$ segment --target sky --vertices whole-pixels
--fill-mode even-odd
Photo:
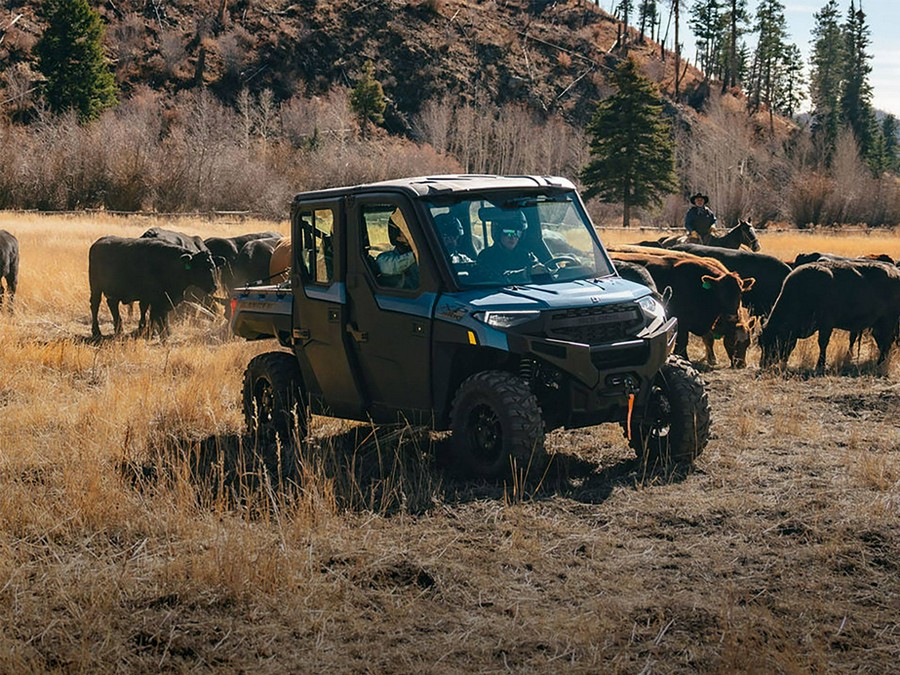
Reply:
[[[891,113],[900,118],[900,0],[861,0],[870,32],[871,43],[870,48],[872,70],[869,81],[873,91],[873,107]],[[813,15],[826,4],[826,0],[782,0],[785,10],[785,17],[791,41],[800,48],[808,64],[812,29],[815,23]],[[687,12],[682,10],[684,53],[693,63],[695,54],[693,37],[687,28],[685,19]],[[842,22],[846,19],[851,0],[839,0]],[[600,0],[600,7],[610,13],[617,0]],[[748,7],[754,12],[759,0],[748,0]],[[691,7],[694,0],[682,0],[682,7]],[[668,15],[667,9],[663,14],[663,21]],[[664,0],[660,5],[667,6],[668,2]]]

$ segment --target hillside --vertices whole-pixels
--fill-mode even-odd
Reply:
[[[617,40],[617,21],[592,4],[577,2],[442,0],[393,0],[320,2],[316,0],[253,2],[249,0],[146,2],[139,0],[91,2],[108,23],[106,42],[124,98],[144,85],[169,94],[206,85],[228,102],[245,86],[253,92],[271,88],[277,100],[321,94],[335,85],[352,85],[366,60],[372,60],[390,102],[385,125],[394,133],[409,133],[412,119],[426,101],[449,97],[459,102],[498,105],[513,101],[526,103],[533,110],[546,115],[557,113],[579,127],[588,120],[595,102],[607,93],[606,74],[618,57],[607,53]],[[12,0],[0,21],[0,62],[33,65],[32,49],[43,29],[37,17],[38,0]],[[631,50],[644,63],[647,74],[668,90],[672,87],[673,62],[661,63],[658,45],[648,42]],[[20,66],[7,69],[7,89],[12,72],[22,73]]]

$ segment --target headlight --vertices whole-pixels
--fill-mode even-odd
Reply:
[[[665,318],[665,307],[656,298],[648,295],[637,302],[646,317],[649,321]]]
[[[524,310],[522,311],[513,311],[497,312],[491,311],[483,313],[476,313],[474,316],[492,327],[503,329],[508,328],[537,319],[541,314],[539,310]]]

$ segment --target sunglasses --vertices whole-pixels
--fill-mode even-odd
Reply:
[[[520,238],[522,234],[522,230],[510,229],[503,229],[500,233],[504,236],[512,238]]]

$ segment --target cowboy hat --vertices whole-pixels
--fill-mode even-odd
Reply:
[[[699,192],[690,197],[689,201],[693,204],[697,198],[702,198],[704,201],[704,205],[709,204],[709,197]]]

